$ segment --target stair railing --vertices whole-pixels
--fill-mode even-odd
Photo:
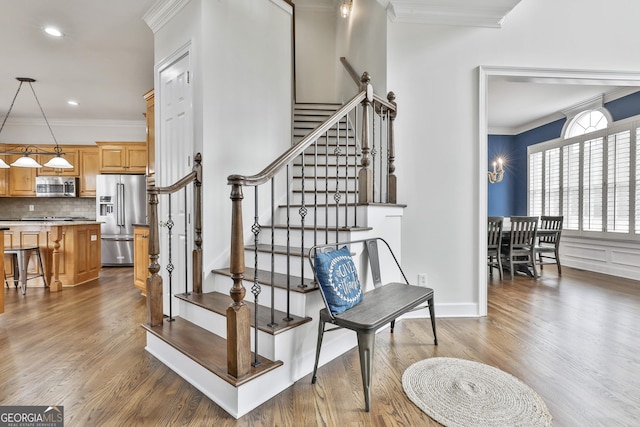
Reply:
[[[158,261],[160,250],[159,227],[158,213],[159,195],[169,195],[169,207],[171,203],[171,194],[186,188],[189,184],[193,184],[194,210],[194,248],[192,252],[192,274],[193,292],[202,293],[202,194],[201,190],[202,180],[202,159],[201,154],[197,153],[194,159],[194,165],[191,172],[170,186],[164,187],[151,186],[147,188],[148,206],[149,241],[149,255],[150,263],[148,269],[150,274],[146,280],[147,294],[147,323],[151,326],[157,326],[163,324],[163,278],[157,273],[161,270]],[[167,222],[163,222],[170,232],[173,226],[173,222],[170,216]],[[170,281],[173,267],[169,258],[168,269]],[[171,313],[168,320],[173,320]],[[173,291],[169,291],[170,297]]]
[[[312,274],[308,272],[305,280],[305,252],[323,237],[325,243],[339,241],[339,232],[357,227],[359,205],[374,203],[395,203],[395,189],[391,190],[388,171],[392,171],[394,149],[389,145],[396,105],[393,98],[386,100],[374,95],[369,75],[365,72],[360,80],[359,93],[340,108],[299,142],[288,149],[261,172],[253,176],[229,175],[228,180],[231,190],[232,211],[230,265],[232,284],[230,291],[232,302],[227,311],[227,342],[228,374],[238,378],[250,373],[251,366],[258,366],[258,313],[261,284],[266,279],[258,275],[260,264],[270,263],[271,293],[271,320],[266,326],[275,328],[280,321],[291,320],[289,297],[295,268],[291,263],[292,256],[300,256],[300,276],[296,285],[301,288],[313,286]],[[287,313],[283,319],[275,319],[274,298],[275,252],[286,254]],[[245,278],[245,249],[254,250],[253,272],[251,291],[254,297],[254,357],[251,361],[250,311],[244,300],[246,290],[242,282]],[[259,222],[260,214],[258,201],[260,190],[267,192],[271,201],[270,214],[272,223],[270,241],[259,244],[262,226]],[[254,187],[253,207],[252,242],[245,242],[243,220],[244,187]],[[284,198],[286,246],[280,247],[275,246],[274,231],[276,227],[275,200]],[[295,166],[300,172],[300,189],[291,189],[291,172]],[[300,193],[300,202],[293,204],[291,199],[293,193]],[[299,248],[293,248],[291,241],[295,236],[299,242]],[[324,175],[325,187],[319,186],[319,174]],[[286,195],[276,193],[276,188],[285,188]],[[324,221],[317,213],[324,207]],[[267,259],[259,256],[260,251],[265,251]],[[295,216],[299,225],[290,225]],[[313,235],[305,237],[305,231]],[[245,243],[255,245],[245,247]]]

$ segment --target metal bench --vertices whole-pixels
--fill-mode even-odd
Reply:
[[[390,333],[394,333],[395,319],[409,312],[428,307],[429,311],[434,338],[434,344],[437,345],[437,341],[433,297],[433,289],[410,285],[389,245],[384,239],[378,238],[367,239],[313,246],[309,254],[310,263],[313,269],[316,281],[320,283],[314,262],[316,253],[331,251],[343,246],[351,248],[357,244],[364,244],[363,252],[367,257],[374,289],[367,291],[363,283],[363,301],[339,314],[332,314],[327,303],[327,299],[321,285],[319,286],[325,306],[319,313],[319,323],[316,356],[311,383],[315,384],[319,358],[324,333],[344,328],[355,331],[357,336],[366,412],[370,411],[371,378],[372,374],[375,337],[376,331],[390,321]],[[404,283],[394,282],[383,284],[380,269],[380,258],[378,250],[378,242],[384,243],[404,280]],[[324,330],[327,323],[337,326]]]

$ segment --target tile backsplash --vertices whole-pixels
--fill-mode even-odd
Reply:
[[[72,217],[85,217],[95,221],[96,215],[96,203],[95,198],[66,198],[6,197],[0,199],[0,220],[5,219],[19,219],[22,217],[39,217],[43,216]],[[30,205],[34,207],[33,211],[28,210]]]

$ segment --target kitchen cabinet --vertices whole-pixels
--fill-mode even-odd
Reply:
[[[96,197],[96,175],[100,173],[99,153],[98,148],[99,147],[91,146],[81,148],[78,150],[79,164],[79,197]]]
[[[62,176],[77,177],[79,176],[78,155],[78,149],[70,146],[61,146],[64,153],[63,157],[74,167],[68,169],[50,168],[43,165],[48,162],[51,158],[55,157],[55,154],[39,154],[39,162],[43,167],[37,170],[37,176]],[[39,146],[38,148],[44,151],[54,152],[54,146]]]
[[[8,169],[9,183],[9,196],[20,196],[35,197],[35,188],[36,168],[15,167],[11,167]],[[9,155],[9,161],[6,163],[10,164],[22,156],[20,155]],[[36,155],[32,155],[37,162],[40,158]]]
[[[146,119],[147,137],[147,172],[148,182],[152,185],[155,181],[155,117],[154,94],[154,90],[152,89],[143,96],[146,102],[146,111],[145,115]]]
[[[9,194],[8,173],[9,169],[3,168],[5,169],[0,169],[0,196],[8,196]],[[0,158],[8,164],[9,160],[7,155],[0,155]]]
[[[99,150],[99,169],[101,173],[125,173],[136,174],[138,173],[145,174],[147,167],[147,143],[146,142],[97,142]]]
[[[149,226],[137,225],[134,228],[134,286],[140,290],[142,294],[146,296],[146,281],[149,274],[148,268],[150,263],[148,250],[149,240]]]

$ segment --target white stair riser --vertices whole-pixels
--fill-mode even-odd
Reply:
[[[323,177],[314,180],[313,177],[305,177],[305,179],[299,178],[298,177],[294,178],[290,188],[293,190],[302,190],[302,185],[304,180],[304,187],[306,191],[312,190],[317,191],[320,193],[325,193],[327,192],[331,194],[335,192],[336,185],[338,186],[338,191],[344,191],[346,186],[347,191],[355,191],[357,186],[356,178],[350,175],[347,179],[343,176],[338,178],[336,183],[336,178],[331,176],[327,179]]]
[[[291,256],[290,265],[290,274],[300,277],[303,272],[306,279],[313,279],[313,274],[308,259],[308,247],[312,245],[312,241],[304,244],[307,246],[304,250],[304,258],[302,264],[303,270],[301,270],[301,258],[299,250]],[[274,256],[274,261],[275,271],[284,274],[287,272],[287,255],[276,253]],[[259,269],[271,270],[271,254],[264,252],[258,252],[258,261]],[[254,263],[254,251],[250,250],[245,250],[245,263],[253,267]]]
[[[212,282],[208,281],[206,288],[203,286],[203,292],[219,292],[227,295],[233,283],[230,277],[223,275],[215,274]],[[290,292],[290,314],[302,317],[309,316],[306,311],[306,307],[308,294],[296,292]],[[274,290],[274,308],[278,310],[286,312],[287,307],[286,294],[286,289],[276,287]],[[271,286],[264,284],[260,284],[261,289],[258,304],[270,310],[271,302]],[[254,302],[254,297],[251,291],[253,284],[253,277],[246,275],[243,284],[246,290],[245,300]],[[260,269],[270,269],[270,264],[259,266]],[[292,281],[291,284],[292,289],[299,284]]]
[[[301,229],[292,229],[289,233],[289,241],[291,247],[301,247],[303,239],[306,247],[311,247],[316,240],[318,245],[325,243],[327,234],[323,231],[318,231],[317,235],[314,240],[314,230],[304,230],[304,237]],[[339,241],[348,241],[353,235],[351,231],[343,230],[338,231],[338,240],[336,240],[336,231],[334,229],[328,231],[328,243]],[[287,230],[285,229],[276,228],[274,231],[274,240],[280,245],[286,246],[287,236]],[[271,228],[263,228],[263,233],[260,237],[260,243],[270,245],[271,241]]]
[[[314,227],[314,223],[317,228],[323,227],[328,224],[329,228],[335,228],[337,223],[341,227],[346,226],[351,227],[356,226],[360,227],[365,226],[365,211],[361,206],[353,205],[349,205],[346,212],[343,204],[338,207],[332,206],[325,208],[323,204],[317,207],[317,215],[312,207],[307,207],[308,212],[305,218],[305,227]],[[298,213],[299,206],[291,207],[288,222],[291,227],[301,226],[302,218]],[[285,207],[278,209],[275,218],[276,225],[284,227],[287,223],[287,215]],[[336,208],[338,212],[338,219],[336,222]],[[271,231],[264,231],[270,237]],[[320,234],[325,235],[324,230]],[[335,233],[335,230],[329,232]],[[286,240],[286,233],[284,237]]]
[[[319,193],[315,194],[311,192],[293,192],[290,198],[290,203],[294,205],[302,205],[303,193],[304,195],[304,200],[306,208],[309,210],[312,204],[318,203],[320,205],[325,205],[326,200],[330,204],[336,204],[334,197],[336,193],[325,194],[327,193]],[[357,202],[356,193],[352,192],[348,193],[340,192],[339,205],[344,205],[345,201],[350,204]]]

